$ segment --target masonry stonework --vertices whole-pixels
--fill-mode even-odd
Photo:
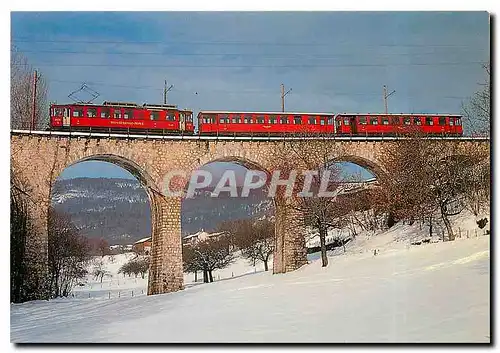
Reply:
[[[152,236],[151,263],[148,287],[148,294],[160,294],[179,290],[183,288],[181,226],[181,198],[165,196],[163,191],[165,174],[175,170],[182,170],[187,174],[207,163],[217,161],[235,162],[253,169],[258,169],[269,173],[278,168],[281,162],[274,152],[284,148],[284,141],[269,141],[165,140],[113,138],[44,136],[25,134],[11,134],[11,171],[26,187],[32,201],[32,212],[45,252],[47,241],[47,216],[51,198],[51,190],[55,180],[65,168],[81,161],[94,160],[110,162],[122,167],[132,173],[141,182],[149,197],[151,208]],[[275,200],[276,226],[276,240],[273,273],[283,273],[295,270],[307,262],[305,244],[299,224],[293,221],[297,218],[283,200]],[[379,178],[388,173],[381,168],[380,157],[384,145],[391,141],[347,141],[324,141],[328,143],[339,144],[338,154],[331,160],[351,161],[369,169]],[[457,142],[457,149],[467,148],[469,141]]]

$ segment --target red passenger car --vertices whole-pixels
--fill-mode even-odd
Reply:
[[[278,135],[304,133],[333,134],[334,130],[334,114],[322,113],[302,113],[280,112],[240,112],[218,111],[201,111],[198,115],[198,120],[199,134],[207,135]]]
[[[63,130],[121,132],[129,132],[174,133],[193,134],[194,130],[192,112],[188,110],[180,110],[174,105],[145,104],[141,106],[134,103],[110,102],[104,102],[102,105],[84,104],[50,105],[50,125],[51,129]]]
[[[463,132],[461,116],[459,115],[435,114],[337,114],[335,118],[335,128],[336,134],[341,135],[387,136],[414,133],[418,133],[428,135],[440,135],[461,136]]]

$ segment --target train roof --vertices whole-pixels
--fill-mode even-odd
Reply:
[[[269,112],[247,111],[200,111],[197,115],[204,114],[253,114],[292,115],[338,115],[342,116],[347,115],[377,116],[439,116],[458,117],[462,117],[462,115],[458,114],[418,113],[355,113],[351,112],[343,113],[333,113],[305,112]]]
[[[107,107],[119,107],[134,108],[157,109],[173,109],[181,111],[187,111],[192,112],[191,109],[184,108],[180,108],[176,105],[162,104],[153,104],[145,103],[141,105],[135,103],[125,102],[110,102],[106,101],[101,104],[93,103],[72,103],[60,104],[54,103],[56,104],[50,104],[51,108],[53,106],[84,106]]]
[[[271,115],[269,114],[278,115],[334,115],[333,113],[323,112],[322,113],[318,112],[278,112],[246,111],[201,111],[197,114],[252,114],[266,114]]]
[[[437,114],[431,113],[379,113],[354,113],[350,112],[352,113],[338,113],[335,115],[343,115],[341,116],[347,115],[351,116],[352,115],[374,116],[439,116],[458,117],[462,117],[462,115],[458,114],[449,114],[435,113]]]

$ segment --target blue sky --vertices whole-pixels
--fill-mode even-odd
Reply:
[[[80,87],[83,82],[100,93],[97,102],[105,100],[160,103],[165,79],[175,87],[169,92],[169,102],[196,111],[201,109],[242,110],[280,110],[280,83],[293,90],[286,98],[286,109],[292,111],[345,112],[383,112],[382,85],[397,91],[389,99],[389,112],[460,113],[461,105],[478,87],[485,77],[480,63],[488,61],[490,54],[489,15],[485,12],[258,12],[233,13],[228,12],[12,12],[12,42],[47,79],[49,84],[49,101],[69,102],[68,94]]]

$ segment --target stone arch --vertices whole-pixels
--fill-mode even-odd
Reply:
[[[273,259],[273,272],[274,274],[292,271],[307,263],[305,240],[301,233],[296,230],[295,223],[290,221],[298,216],[292,212],[285,200],[273,197],[273,205],[275,209],[275,240]],[[229,162],[237,164],[252,170],[257,170],[265,172],[268,176],[266,185],[263,187],[268,187],[270,181],[271,173],[267,165],[269,161],[255,161],[245,156],[238,155],[238,153],[226,153],[221,156],[206,156],[203,158],[198,158],[197,162],[192,170],[198,169],[209,163],[222,162]],[[184,180],[184,190],[186,190],[189,181],[189,177]]]
[[[343,155],[338,157],[332,158],[331,163],[342,162],[350,162],[355,164],[361,167],[366,169],[376,176],[376,178],[379,183],[382,183],[387,181],[389,177],[389,173],[382,167],[377,163],[369,159],[360,156],[354,155]]]
[[[87,161],[101,161],[111,163],[120,167],[128,171],[140,182],[148,196],[151,216],[151,232],[152,242],[150,268],[148,279],[148,294],[157,294],[174,291],[182,289],[183,283],[180,230],[180,224],[176,228],[175,215],[180,212],[180,201],[175,198],[167,198],[161,192],[157,184],[151,176],[149,171],[142,167],[136,162],[126,157],[115,154],[94,154],[92,155],[87,155],[81,158],[77,158],[69,163],[62,165],[59,172],[55,176],[53,182],[57,178],[64,169],[76,164]]]
[[[151,176],[150,176],[149,172],[142,168],[135,162],[132,160],[122,156],[114,154],[97,154],[95,155],[86,156],[82,158],[72,162],[64,167],[64,169],[85,161],[99,161],[111,163],[120,167],[126,170],[134,176],[141,184],[145,189],[151,189],[159,191],[158,187]]]

